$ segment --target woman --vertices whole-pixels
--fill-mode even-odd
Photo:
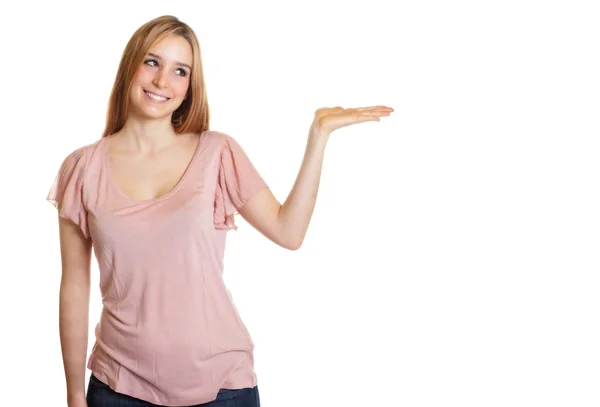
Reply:
[[[58,208],[62,265],[60,296],[60,332],[69,407],[122,406],[260,406],[253,356],[254,343],[240,318],[222,277],[226,232],[236,228],[233,216],[237,213],[270,240],[284,248],[295,250],[301,246],[315,205],[324,152],[329,135],[338,128],[388,116],[394,109],[382,106],[353,109],[325,108],[317,110],[310,128],[304,160],[299,175],[287,200],[281,206],[234,137],[209,129],[209,113],[198,40],[190,27],[172,16],[162,16],[143,25],[134,33],[123,54],[109,102],[106,129],[98,141],[75,150],[65,158],[47,199]],[[92,371],[86,393],[85,382],[91,250],[98,260],[103,309],[95,331],[96,341],[86,366]]]

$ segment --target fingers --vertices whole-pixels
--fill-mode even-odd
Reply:
[[[362,115],[358,118],[358,122],[376,121],[379,122],[380,120],[379,116],[369,115]]]
[[[352,108],[348,108],[344,109],[344,108],[340,106],[332,107],[326,107],[317,109],[316,113],[327,112],[342,112],[367,111],[378,110],[394,112],[394,108],[383,105],[378,105],[376,106],[371,106]]]
[[[371,106],[369,107],[364,107],[344,109],[343,111],[332,112],[330,113],[344,114],[348,113],[353,114],[366,114],[384,116],[389,116],[394,110],[393,108],[385,106]]]
[[[364,111],[382,110],[385,111],[394,111],[394,109],[390,107],[383,105],[379,105],[375,106],[371,106],[361,107],[351,109],[349,110]]]
[[[321,118],[328,116],[353,116],[355,121],[355,122],[374,121],[380,121],[379,117],[389,116],[394,110],[393,108],[383,105],[378,105],[376,106],[370,106],[354,108],[349,108],[345,109],[340,106],[332,107],[328,107],[317,109],[315,113],[315,117]]]
[[[348,113],[350,114],[357,117],[382,117],[389,116],[393,112],[388,110],[382,109],[368,109],[370,110],[355,111]],[[346,115],[346,112],[342,113]]]

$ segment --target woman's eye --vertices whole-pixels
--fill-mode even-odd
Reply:
[[[156,67],[159,65],[157,60],[153,59],[149,59],[143,62],[145,64],[149,66]],[[187,75],[187,71],[186,70],[182,68],[178,68],[177,70],[176,68],[176,74],[179,76],[185,77]]]

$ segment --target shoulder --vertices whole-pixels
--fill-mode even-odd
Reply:
[[[207,130],[200,135],[207,140],[222,145],[231,142],[235,142],[235,139],[229,134],[221,131],[213,130]]]
[[[101,140],[96,141],[91,143],[84,144],[71,149],[65,156],[63,156],[61,167],[65,170],[73,169],[76,167],[82,170],[87,166],[90,160],[94,155],[99,145]]]
[[[93,154],[103,140],[99,139],[93,142],[81,145],[71,149],[66,155],[65,160],[73,160],[78,161],[83,158],[92,154]]]
[[[236,152],[242,149],[242,148],[238,141],[232,136],[228,133],[220,131],[213,130],[209,130],[202,133],[201,137],[205,138],[203,142],[205,147],[211,150],[216,153],[222,154],[225,152]]]

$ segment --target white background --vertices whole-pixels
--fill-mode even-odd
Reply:
[[[253,336],[261,402],[264,407],[321,406],[578,406],[600,406],[599,245],[600,16],[589,1],[462,1],[274,2],[159,1],[2,3],[0,86],[3,95],[0,159],[2,179],[0,384],[4,406],[65,406],[66,397],[58,329],[60,262],[56,210],[44,200],[63,158],[76,148],[97,140],[103,128],[108,97],[124,45],[139,25],[162,14],[174,14],[194,28],[200,41],[214,128],[238,139],[280,201],[285,201],[299,169],[312,116],[317,107],[387,105],[397,110],[391,117],[335,131],[328,144],[316,209],[303,247],[294,253],[275,246],[238,217],[239,231],[229,233],[225,277],[240,313]],[[90,350],[101,305],[94,258],[90,320]]]

